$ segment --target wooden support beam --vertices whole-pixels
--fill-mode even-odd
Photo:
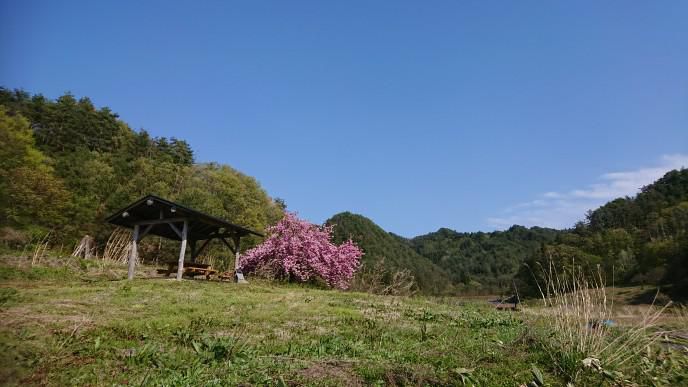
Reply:
[[[230,250],[231,252],[236,254],[236,251],[234,247],[223,237],[218,237]]]
[[[128,279],[131,280],[134,278],[135,265],[137,257],[137,247],[139,236],[139,225],[135,225],[132,238],[132,245],[131,250],[129,254],[128,265]]]
[[[182,237],[182,232],[172,223],[168,223],[168,224],[173,231],[180,237],[180,240]],[[185,228],[187,223],[185,220],[184,222]]]
[[[152,225],[148,225],[144,230],[138,237],[137,241],[141,241],[148,233],[154,225],[150,224]],[[135,227],[137,227],[136,225]]]
[[[158,219],[144,220],[133,223],[135,225],[147,225],[151,224],[180,223],[187,220],[187,218],[165,218],[161,219]]]
[[[209,244],[211,242],[212,238],[205,240],[203,244],[200,246],[196,252],[197,257],[199,255],[200,255]]]
[[[181,237],[181,247],[179,256],[177,276],[177,281],[181,281],[184,268],[184,261],[186,250],[187,239],[188,229],[188,221],[185,220],[183,226]]]
[[[220,238],[218,237],[230,238],[234,238],[238,236],[243,236],[243,235],[236,233],[223,233],[219,234],[215,234],[214,237]]]

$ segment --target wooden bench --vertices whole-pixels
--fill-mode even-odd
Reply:
[[[190,262],[184,262],[183,272],[182,275],[190,276],[193,277],[197,275],[203,275],[209,280],[211,276],[216,274],[217,270],[213,269],[210,265],[200,263]],[[178,271],[178,262],[174,261],[167,262],[168,269],[158,269],[158,274],[164,274],[167,276]]]
[[[516,303],[500,303],[496,304],[493,304],[496,310],[511,310],[515,311],[518,310],[518,307]]]

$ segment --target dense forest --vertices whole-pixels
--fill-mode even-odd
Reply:
[[[182,139],[151,136],[147,131],[133,129],[108,108],[96,108],[90,100],[66,94],[54,100],[20,91],[0,88],[0,244],[11,248],[20,246],[50,231],[52,243],[69,246],[88,233],[102,244],[113,229],[103,221],[108,214],[149,193],[156,194],[260,231],[281,218],[285,207],[283,200],[270,198],[255,179],[224,165],[213,163],[195,163],[192,147]],[[609,284],[662,284],[675,294],[688,295],[688,169],[671,171],[654,183],[642,188],[636,196],[616,199],[589,213],[573,229],[563,230],[516,226],[504,231],[463,233],[444,228],[432,233],[408,239],[386,232],[367,218],[347,212],[333,216],[327,223],[335,223],[335,239],[339,242],[351,237],[364,251],[364,271],[382,261],[390,274],[400,270],[410,270],[420,290],[429,293],[480,292],[509,292],[516,284],[524,293],[532,293],[541,268],[552,262],[561,269],[575,262],[591,271],[601,267]],[[142,248],[143,254],[158,254],[163,245],[158,242],[157,247]]]
[[[195,163],[193,150],[186,141],[176,138],[152,137],[146,130],[133,130],[108,108],[96,108],[88,98],[77,99],[68,93],[52,101],[40,95],[31,95],[23,91],[0,88],[0,242],[9,247],[20,245],[51,231],[52,243],[70,245],[86,234],[94,236],[102,244],[113,229],[103,221],[112,212],[149,193],[158,195],[260,231],[280,218],[284,208],[283,201],[273,201],[254,178],[245,175],[228,166],[212,163]],[[153,238],[143,241],[153,245]]]
[[[512,280],[525,260],[538,254],[543,245],[554,242],[560,231],[538,227],[528,228],[521,226],[513,226],[506,231],[463,233],[443,228],[436,232],[416,237],[407,241],[410,246],[421,255],[429,258],[437,265],[446,271],[454,284],[467,291],[480,291],[492,293],[507,289],[512,288]]]

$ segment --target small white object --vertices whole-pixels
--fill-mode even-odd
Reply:
[[[148,199],[146,202],[147,205],[149,206],[153,205],[153,201],[152,199]]]
[[[244,278],[243,273],[239,272],[236,272],[235,275],[235,279],[237,283],[242,284],[248,284],[248,281]]]

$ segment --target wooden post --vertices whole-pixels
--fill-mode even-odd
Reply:
[[[131,250],[129,254],[128,267],[128,279],[131,280],[134,278],[134,272],[136,260],[138,255],[137,252],[137,247],[139,235],[139,225],[135,225],[134,228],[132,240],[132,245]]]
[[[178,264],[177,279],[181,281],[184,268],[184,263],[186,248],[187,241],[188,225],[188,221],[185,220],[183,224],[182,234],[181,239],[181,246]]]
[[[248,283],[245,279],[242,272],[240,270],[240,236],[234,236],[235,258],[235,282],[242,284],[246,284]]]
[[[240,265],[240,237],[236,236],[232,239],[234,239],[235,255],[235,272],[239,269]]]

